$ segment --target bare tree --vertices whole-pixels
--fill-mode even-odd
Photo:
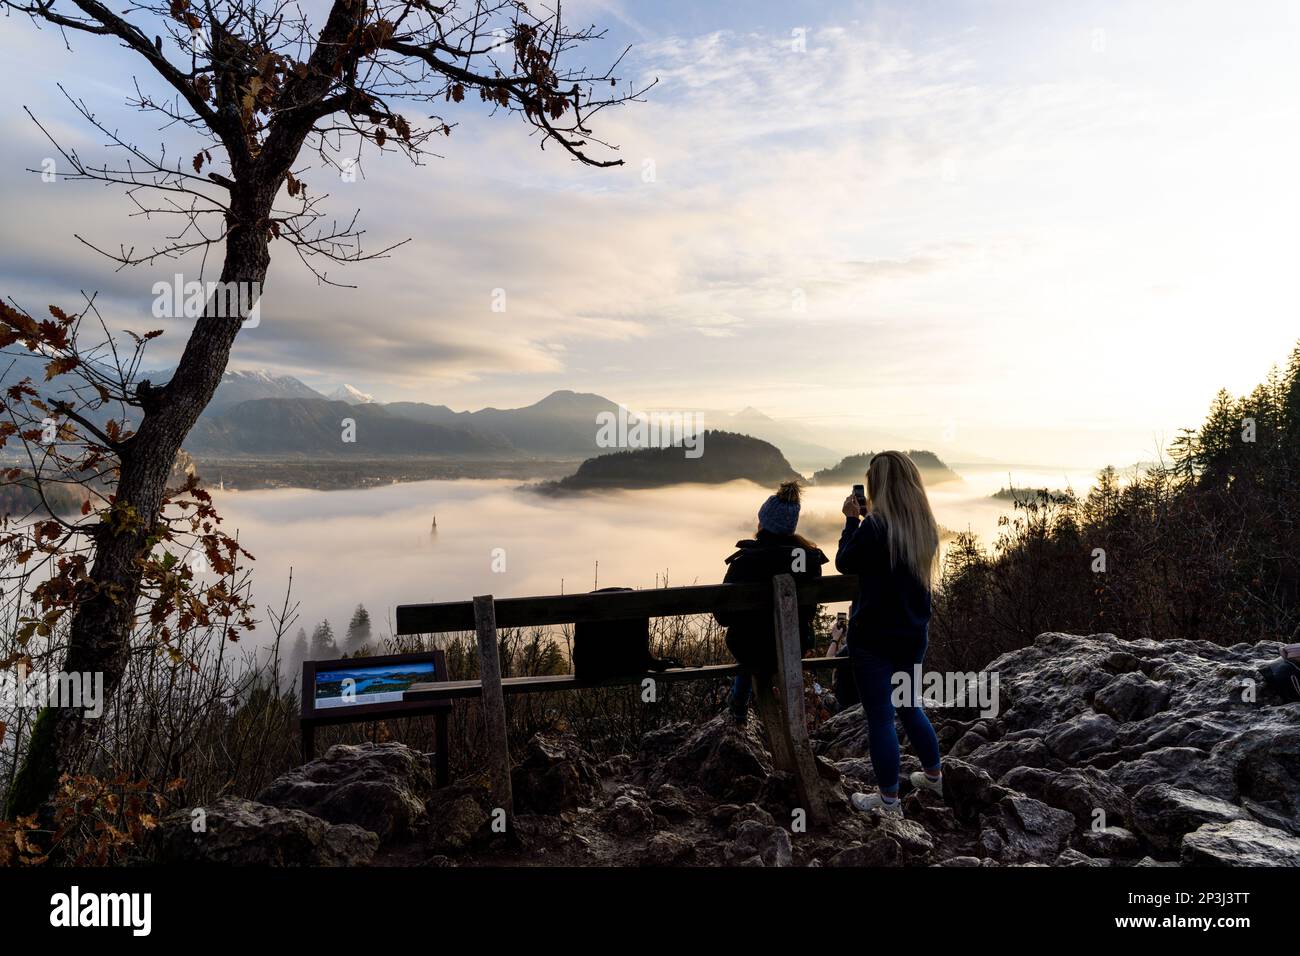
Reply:
[[[283,0],[132,0],[120,14],[98,0],[0,0],[0,7],[61,31],[68,43],[80,33],[110,38],[138,55],[167,90],[163,97],[139,87],[129,105],[161,118],[164,129],[201,137],[202,147],[193,157],[151,153],[121,136],[80,100],[72,101],[83,117],[106,136],[120,159],[96,164],[54,143],[77,179],[119,184],[139,209],[180,225],[148,250],[92,246],[125,266],[221,250],[220,289],[262,289],[273,242],[286,242],[322,281],[330,281],[326,265],[383,255],[390,250],[365,251],[356,224],[327,222],[318,198],[294,173],[307,154],[340,171],[360,162],[365,148],[401,152],[417,163],[429,153],[430,138],[451,136],[453,122],[437,115],[413,124],[398,109],[449,109],[475,95],[495,112],[515,114],[540,140],[586,166],[619,165],[612,146],[592,135],[590,120],[603,109],[637,99],[646,88],[632,88],[613,75],[622,55],[603,73],[570,64],[575,48],[604,34],[594,27],[567,29],[558,2],[540,13],[508,0],[434,3],[424,0],[331,0],[322,20]],[[146,558],[175,456],[220,382],[248,309],[230,309],[228,296],[212,295],[196,321],[168,383],[131,382],[122,397],[137,415],[133,434],[96,436],[120,461],[112,507],[121,519],[94,532],[93,562],[76,587],[65,669],[103,673],[109,695],[121,681]],[[93,733],[79,711],[67,708],[42,712],[10,805],[12,812],[30,812],[46,800],[61,773],[75,767]]]

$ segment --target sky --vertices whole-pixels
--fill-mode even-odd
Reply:
[[[321,286],[288,249],[275,244],[258,327],[241,332],[230,367],[282,371],[327,391],[345,381],[383,401],[418,400],[464,408],[525,405],[558,388],[597,392],[637,409],[756,409],[825,430],[870,425],[924,447],[947,446],[998,460],[1093,466],[1148,460],[1183,427],[1198,424],[1218,388],[1247,392],[1300,338],[1294,277],[1300,148],[1300,8],[1293,3],[656,2],[569,0],[565,18],[609,28],[582,57],[597,65],[631,47],[619,74],[632,84],[658,79],[645,100],[600,115],[596,133],[619,146],[622,168],[588,169],[538,145],[522,122],[469,107],[446,116],[459,124],[425,165],[368,153],[354,183],[304,159],[298,174],[341,220],[359,210],[368,249],[409,238],[391,257],[329,270],[355,289]],[[89,159],[105,153],[57,85],[137,140],[185,156],[189,142],[124,107],[135,83],[159,89],[133,57],[98,36],[60,37],[13,15],[0,20],[0,50],[11,77],[0,92],[0,293],[34,310],[94,290],[109,321],[141,331],[161,324],[149,314],[155,280],[198,273],[196,260],[122,272],[76,240],[147,247],[174,224],[139,216],[121,190],[31,175],[52,149],[22,107]],[[184,342],[185,320],[164,320],[148,366],[166,366]]]

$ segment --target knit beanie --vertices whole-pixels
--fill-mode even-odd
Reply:
[[[793,534],[797,527],[800,511],[800,488],[797,481],[788,481],[781,484],[777,492],[769,497],[758,511],[758,519],[762,528],[775,534],[786,535]]]

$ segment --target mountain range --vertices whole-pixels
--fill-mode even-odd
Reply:
[[[598,394],[559,389],[530,406],[457,411],[443,404],[404,401],[385,403],[347,383],[326,395],[293,376],[264,370],[227,370],[213,398],[187,440],[186,450],[195,455],[231,457],[351,458],[458,457],[469,459],[583,459],[608,453],[607,443],[598,440],[600,415],[620,415],[621,405]],[[838,429],[776,419],[748,406],[740,411],[691,410],[696,428],[745,435],[773,444],[794,467],[806,472],[828,468],[856,449],[904,444],[863,425]],[[11,369],[14,379],[28,373],[38,381],[43,378],[43,364],[33,357]],[[171,378],[170,369],[143,371],[136,376],[159,385]],[[96,420],[123,412],[106,408],[90,417]]]
[[[294,377],[263,370],[228,371],[187,445],[193,453],[233,455],[403,455],[458,454],[485,456],[518,454],[551,458],[584,458],[610,450],[597,444],[597,415],[620,413],[618,403],[596,394],[559,389],[534,404],[518,408],[489,407],[473,411],[456,411],[446,405],[405,401],[384,403],[348,384],[341,385],[327,396]],[[796,465],[808,469],[830,465],[844,454],[828,441],[839,441],[837,436],[773,418],[750,406],[738,412],[696,411],[703,427],[752,436],[774,444]],[[340,421],[348,416],[357,420],[357,442],[343,448]],[[169,371],[145,373],[155,383],[167,381]],[[330,403],[349,405],[353,414],[344,415]],[[402,420],[417,426],[404,434]]]
[[[206,416],[216,415],[243,402],[264,399],[307,399],[341,401],[350,404],[367,404],[376,402],[374,398],[349,384],[343,384],[327,395],[311,387],[292,375],[281,374],[265,369],[227,370],[212,400],[205,411]],[[164,383],[171,377],[173,369],[140,372],[137,379],[147,379],[156,384]]]
[[[264,398],[240,402],[217,413],[202,416],[188,437],[185,448],[193,454],[240,456],[368,457],[372,458],[439,455],[508,456],[519,450],[499,436],[470,429],[417,422],[398,416],[377,404],[352,404],[320,398]]]
[[[594,394],[558,390],[535,404],[515,409],[487,409],[457,412],[446,406],[412,402],[378,403],[350,386],[344,386],[335,398],[326,398],[292,378],[261,373],[228,373],[214,400],[189,436],[186,450],[201,455],[367,456],[372,457],[455,455],[489,458],[520,456],[555,458],[584,458],[604,451],[597,443],[599,413],[618,411],[618,404]],[[352,422],[351,441],[346,440],[346,422]]]
[[[294,399],[324,399],[323,395],[293,376],[276,374],[266,370],[226,371],[212,401],[205,411],[205,415],[214,415],[247,401],[271,398]],[[144,373],[140,376],[157,384],[167,381],[171,376],[171,370]]]
[[[580,457],[600,453],[603,449],[597,444],[598,416],[606,413],[618,416],[618,404],[599,395],[562,390],[552,393],[533,405],[512,409],[485,408],[477,411],[456,412],[444,405],[408,402],[396,402],[383,406],[393,414],[419,423],[470,429],[500,438],[521,452],[552,457]]]

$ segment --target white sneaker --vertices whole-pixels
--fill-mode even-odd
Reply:
[[[917,771],[910,774],[909,778],[914,788],[918,790],[925,789],[935,793],[942,798],[943,795],[943,781],[942,774],[936,779],[929,777],[924,771]]]
[[[854,792],[851,797],[851,803],[854,808],[863,812],[869,812],[874,809],[878,809],[885,813],[893,814],[901,817],[903,814],[901,800],[896,798],[892,803],[886,803],[878,792],[872,793]]]

